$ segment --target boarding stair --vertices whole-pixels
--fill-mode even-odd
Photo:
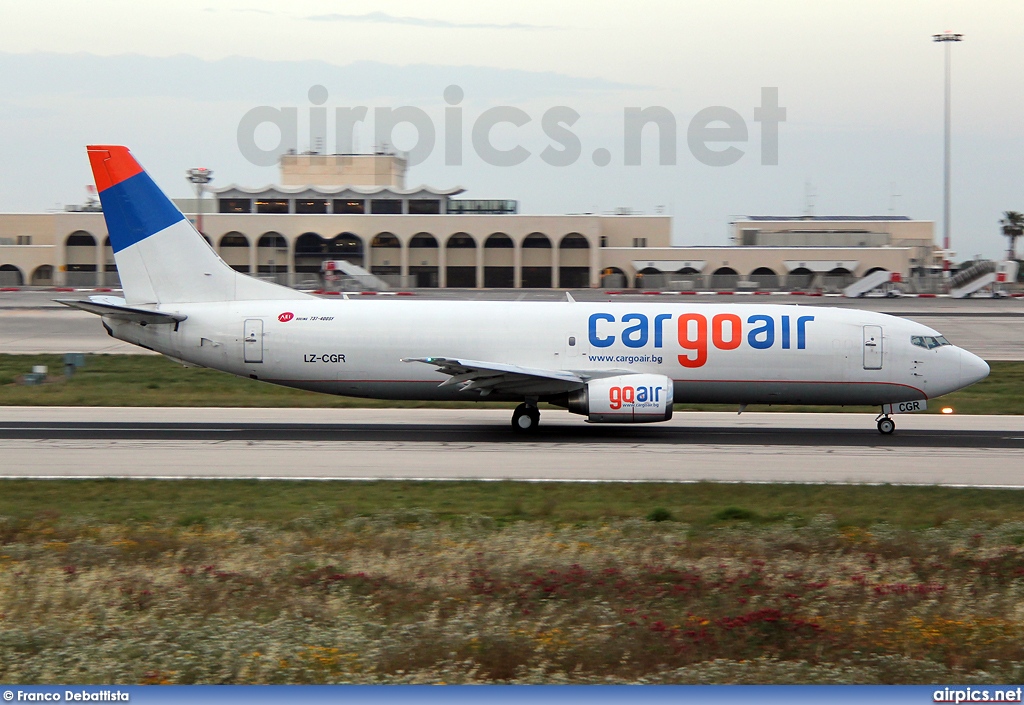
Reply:
[[[353,283],[360,289],[374,291],[387,291],[390,287],[384,280],[361,267],[346,260],[330,260],[324,262],[322,266],[325,282],[334,283],[341,279],[342,283],[347,282]]]
[[[1005,288],[1007,283],[1016,281],[1018,268],[1018,263],[1012,259],[998,262],[988,261],[979,262],[960,272],[950,279],[950,297],[955,298],[965,298],[986,290],[993,296],[1006,296]]]
[[[878,270],[867,275],[852,283],[843,289],[843,295],[849,298],[859,298],[877,290],[886,296],[899,296],[901,292],[898,285],[901,281],[901,273],[884,270]]]

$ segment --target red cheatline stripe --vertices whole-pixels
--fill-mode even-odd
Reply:
[[[114,145],[92,145],[87,148],[97,190],[101,192],[143,171],[141,167],[131,154],[127,147]]]

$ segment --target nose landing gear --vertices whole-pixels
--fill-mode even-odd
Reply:
[[[878,430],[881,433],[885,435],[889,435],[893,433],[895,429],[895,423],[888,415],[882,414],[876,419]]]
[[[527,402],[517,406],[513,413],[511,421],[512,428],[515,433],[526,434],[535,432],[539,426],[540,414],[536,404],[531,404]]]

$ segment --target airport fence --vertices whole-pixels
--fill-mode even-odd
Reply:
[[[685,292],[710,291],[726,292],[787,291],[822,291],[828,293],[838,292],[857,279],[854,275],[791,274],[783,276],[772,274],[753,274],[745,276],[737,274],[707,274],[649,273],[635,279],[636,289]]]
[[[416,288],[417,277],[412,275],[381,274],[379,275],[335,275],[335,279],[327,280],[317,280],[319,288],[329,291],[352,292],[387,290],[400,290]]]

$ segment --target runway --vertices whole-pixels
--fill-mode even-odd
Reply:
[[[524,437],[510,433],[507,410],[333,409],[130,409],[33,407],[0,409],[0,477],[62,477],[503,480],[564,481],[699,481],[929,484],[1024,488],[1024,417],[908,415],[896,417],[899,430],[890,437],[876,432],[872,416],[860,414],[771,414],[678,413],[670,423],[645,426],[591,425],[564,411],[544,411],[540,433]]]

